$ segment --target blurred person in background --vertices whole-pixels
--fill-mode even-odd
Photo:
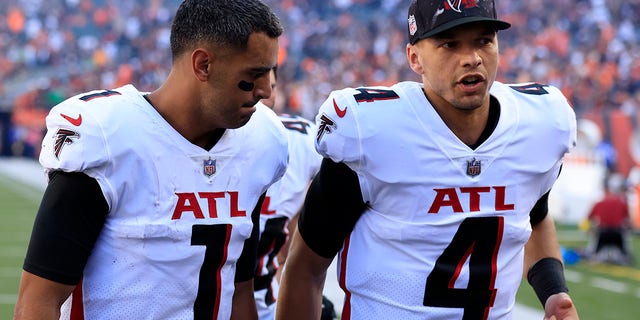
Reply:
[[[274,320],[279,287],[280,268],[285,262],[288,250],[290,237],[298,220],[298,213],[302,206],[309,184],[319,169],[322,158],[315,150],[314,143],[317,129],[314,123],[300,116],[280,113],[279,117],[287,131],[289,151],[289,160],[287,169],[283,178],[270,187],[263,203],[260,218],[260,239],[258,249],[258,262],[254,286],[256,303],[260,320]],[[272,93],[270,97],[261,101],[273,110],[276,104],[277,93],[277,67],[270,72]],[[323,296],[323,306],[321,320],[330,320],[336,317],[332,302]]]
[[[589,222],[591,232],[593,232],[594,240],[591,248],[587,250],[587,254],[593,262],[611,262],[621,264],[629,264],[633,261],[628,245],[627,237],[631,228],[629,209],[626,193],[626,182],[622,175],[618,173],[613,173],[607,177],[605,185],[605,194],[603,198],[594,204],[587,218]],[[615,251],[609,252],[610,248]]]

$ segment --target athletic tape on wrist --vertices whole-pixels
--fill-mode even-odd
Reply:
[[[534,264],[527,273],[527,280],[534,290],[538,298],[544,307],[546,301],[551,295],[562,292],[568,292],[564,275],[564,270],[562,262],[555,258],[543,258]]]

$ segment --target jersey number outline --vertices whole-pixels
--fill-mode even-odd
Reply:
[[[276,218],[271,218],[266,221],[264,229],[261,233],[257,251],[258,263],[254,280],[254,290],[266,289],[264,301],[267,306],[273,304],[276,298],[273,292],[272,282],[278,270],[279,266],[274,263],[277,261],[277,256],[287,239],[286,226],[288,219],[287,217],[278,217]],[[267,274],[262,273],[264,266],[267,270]]]
[[[96,98],[102,98],[111,96],[116,95],[121,95],[121,93],[117,91],[111,90],[104,90],[99,92],[85,95],[79,98],[79,99],[84,101],[87,102],[92,100]]]
[[[509,87],[518,92],[526,94],[541,95],[549,94],[549,92],[543,87],[547,87],[547,85],[545,85],[538,83],[529,83],[531,84],[514,85],[510,85]]]
[[[310,124],[304,121],[300,120],[289,120],[281,119],[282,124],[283,124],[286,129],[296,131],[302,134],[308,134],[308,130],[307,130],[310,126]]]
[[[424,306],[452,308],[464,308],[463,320],[470,320],[487,319],[489,310],[493,305],[497,291],[494,286],[497,272],[497,257],[504,230],[504,218],[500,216],[492,217],[477,217],[464,219],[450,243],[437,260],[433,269],[427,278],[423,303]],[[467,288],[453,288],[463,266],[468,259],[469,277]]]
[[[203,263],[199,271],[198,289],[193,308],[194,315],[194,319],[217,319],[219,313],[222,282],[221,277],[221,270],[227,259],[228,247],[231,235],[232,226],[228,224],[217,224],[213,225],[192,225],[192,232],[191,245],[201,245],[206,246]]]
[[[389,100],[398,99],[399,95],[395,91],[391,90],[380,89],[372,88],[364,88],[362,87],[354,89],[360,92],[359,94],[354,94],[354,97],[357,103],[364,102],[373,102],[379,100]]]

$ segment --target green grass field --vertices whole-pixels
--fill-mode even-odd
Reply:
[[[638,319],[638,314],[640,310],[640,274],[640,236],[634,235],[632,241],[632,248],[636,257],[634,265],[629,267],[606,264],[594,264],[584,260],[580,261],[576,264],[567,266],[566,276],[571,295],[579,311],[581,320],[629,320]],[[579,230],[574,226],[568,226],[558,225],[559,242],[566,248],[574,249],[579,248],[584,248],[588,241],[587,235]],[[526,281],[523,281],[516,300],[521,304],[542,309],[533,291]]]
[[[22,264],[30,234],[32,225],[42,193],[41,191],[5,177],[0,174],[0,217],[4,220],[0,224],[0,250],[2,257],[0,261],[0,319],[11,319],[17,295]]]
[[[567,267],[567,277],[572,296],[579,310],[582,320],[629,320],[638,318],[640,299],[640,265],[637,258],[634,267],[624,267],[609,265],[593,265],[584,261]],[[21,268],[33,221],[42,193],[42,191],[27,186],[17,181],[12,180],[0,174],[0,215],[3,221],[0,225],[0,251],[2,255],[0,262],[0,319],[11,319],[18,289]],[[572,226],[559,226],[559,237],[562,245],[568,248],[576,248],[583,247],[587,241],[586,235]],[[518,302],[541,310],[541,307],[529,285],[524,281],[518,294]],[[636,257],[640,258],[640,237],[634,236],[633,247]]]

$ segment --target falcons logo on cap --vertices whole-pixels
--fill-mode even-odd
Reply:
[[[75,141],[73,139],[79,138],[79,134],[77,132],[67,129],[60,128],[56,133],[54,149],[54,156],[59,160],[59,155],[62,149],[65,144],[71,144]]]
[[[445,9],[451,9],[457,12],[462,12],[462,9],[472,8],[473,7],[478,7],[477,0],[447,0],[446,2]]]

